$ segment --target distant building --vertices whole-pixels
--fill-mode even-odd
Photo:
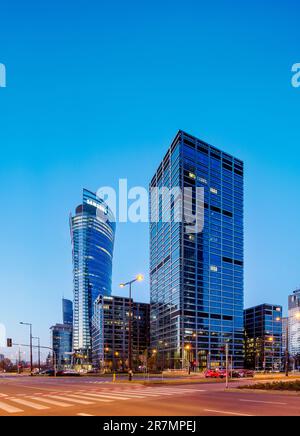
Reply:
[[[72,301],[64,298],[62,300],[63,324],[73,325],[73,305]]]
[[[114,296],[99,296],[94,303],[94,313],[92,321],[92,336],[93,366],[98,368],[125,369],[128,367],[128,332],[129,310],[130,298]],[[145,303],[132,302],[132,345],[133,367],[135,368],[146,363],[146,357],[149,345],[150,337],[149,327],[150,325],[150,305]]]
[[[58,367],[62,367],[66,365],[70,365],[72,360],[71,351],[72,353],[72,326],[67,324],[56,324],[50,328],[52,335],[52,347],[55,353],[57,363]]]
[[[288,301],[288,308],[289,330],[289,352],[292,358],[297,358],[299,361],[300,353],[300,290],[295,290],[293,294],[289,296]]]
[[[0,354],[0,362],[2,362],[5,358],[6,357],[2,354]]]
[[[272,370],[280,370],[282,366],[282,307],[280,306],[268,304],[263,304],[245,310],[244,313],[245,339],[245,366],[251,369],[271,371]]]
[[[110,210],[104,201],[95,194],[85,189],[83,191],[83,201],[76,209],[75,215],[70,218],[73,258],[74,305],[73,320],[73,349],[77,356],[76,361],[81,364],[90,364],[92,359],[91,339],[91,322],[93,314],[93,306],[96,299],[99,295],[111,295],[112,265],[115,230],[115,220]]]

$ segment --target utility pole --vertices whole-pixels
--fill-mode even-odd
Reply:
[[[39,373],[41,370],[41,361],[40,346],[40,338],[38,337],[32,337],[32,339],[37,339],[38,341],[38,361]]]
[[[32,324],[30,323],[20,322],[21,325],[25,325],[30,327],[30,373],[32,377],[33,375],[33,352],[32,337],[33,339],[32,332]]]
[[[286,324],[286,342],[285,359],[285,376],[288,377],[289,375],[289,329],[288,322],[289,324],[289,319],[288,317]]]
[[[132,320],[133,316],[132,309],[132,284],[136,282],[137,281],[141,281],[144,279],[143,275],[139,274],[134,278],[134,279],[128,282],[119,284],[122,289],[126,286],[129,286],[129,312],[128,333],[128,380],[132,382],[132,376],[133,372],[132,367]]]
[[[226,365],[226,389],[228,389],[229,375],[229,345],[230,344],[226,343],[225,348]]]

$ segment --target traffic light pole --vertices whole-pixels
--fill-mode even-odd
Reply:
[[[54,375],[56,378],[57,370],[57,357],[56,353],[53,348],[45,346],[41,346],[41,344],[38,348],[38,346],[32,346],[32,348],[36,348],[45,349],[52,351],[54,358],[54,364],[53,362]],[[26,344],[20,344],[14,343],[11,345],[15,346],[24,347],[30,347],[30,345]],[[32,376],[32,373],[31,374]]]
[[[227,342],[225,346],[226,363],[226,389],[228,389],[229,385],[229,346]]]

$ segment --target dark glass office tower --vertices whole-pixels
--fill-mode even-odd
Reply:
[[[74,294],[73,335],[73,348],[78,357],[80,363],[91,363],[91,321],[93,313],[93,305],[98,295],[111,295],[112,264],[115,228],[115,220],[110,210],[103,200],[97,197],[95,194],[85,189],[83,191],[83,203],[77,207],[75,216],[71,217],[70,222],[73,252]]]
[[[245,336],[245,364],[246,368],[258,370],[268,370],[272,371],[282,369],[283,358],[282,351],[282,306],[267,304],[264,304],[244,310]]]
[[[128,369],[128,344],[130,300],[126,297],[110,296],[102,296],[100,295],[95,302],[92,323],[93,366],[96,368],[120,370]],[[150,305],[145,303],[139,303],[131,300],[132,308],[132,347],[133,367],[136,371],[140,365],[147,366],[147,353],[149,349],[149,329]]]
[[[64,298],[62,300],[63,324],[73,325],[73,305],[72,301]]]
[[[66,365],[71,365],[72,341],[72,326],[69,324],[56,324],[50,328],[52,335],[52,347],[55,353],[56,361],[56,365],[57,363],[59,369],[63,368]]]
[[[243,367],[243,272],[244,268],[243,241],[243,183],[244,167],[242,161],[182,131],[179,131],[150,183],[150,189],[166,187],[170,189],[178,187],[183,191],[184,187],[192,188],[192,208],[194,214],[196,202],[196,188],[204,188],[204,227],[202,231],[194,234],[189,231],[187,224],[176,219],[178,212],[178,197],[174,196],[171,202],[171,220],[166,220],[167,212],[159,194],[151,194],[150,207],[151,218],[150,229],[150,274],[151,296],[151,348],[157,355],[158,366],[174,368],[186,368],[190,366],[192,370],[225,365],[224,347],[227,342],[235,367]],[[153,215],[160,218],[153,220]]]

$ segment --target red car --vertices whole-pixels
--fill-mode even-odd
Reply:
[[[225,378],[226,376],[226,370],[214,369],[208,369],[210,370],[206,370],[204,375],[205,375],[206,378]]]

